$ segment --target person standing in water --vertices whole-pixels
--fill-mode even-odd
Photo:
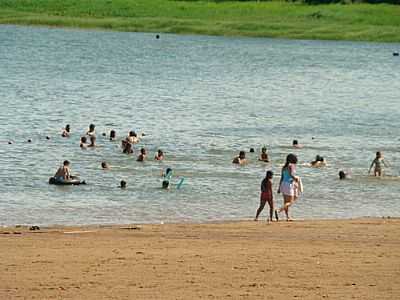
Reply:
[[[264,146],[261,150],[261,155],[260,153],[259,161],[268,162],[269,162],[269,158],[267,152],[267,148]]]
[[[142,162],[145,161],[145,160],[147,156],[147,152],[145,148],[141,148],[140,153],[137,159],[138,162]]]
[[[383,155],[379,150],[377,153],[376,151],[376,156],[374,160],[372,162],[369,169],[368,174],[370,174],[372,167],[375,166],[374,171],[374,176],[379,177],[383,176],[384,165],[385,167],[389,167],[388,166],[385,162]]]
[[[87,130],[86,135],[91,136],[95,136],[95,126],[94,124],[90,124],[89,127],[88,132]]]
[[[275,216],[278,220],[278,213],[285,211],[287,221],[293,220],[289,216],[289,207],[297,200],[299,187],[299,181],[300,181],[299,177],[295,175],[296,171],[297,157],[293,154],[287,155],[285,166],[282,167],[280,183],[279,184],[278,193],[282,193],[284,200],[284,204],[282,207],[275,211]]]
[[[247,162],[247,160],[245,156],[245,151],[240,151],[238,156],[233,159],[232,163],[237,164],[246,164]]]
[[[164,159],[164,154],[162,150],[160,149],[159,149],[156,154],[154,158],[155,160],[160,161]]]
[[[261,188],[260,203],[259,207],[257,210],[256,215],[254,221],[257,221],[260,214],[264,208],[266,203],[268,202],[270,210],[269,211],[269,217],[268,221],[272,221],[274,209],[272,185],[273,171],[267,171],[266,173],[266,177],[262,180],[261,184]]]
[[[62,135],[62,137],[69,137],[70,135],[70,126],[68,123],[63,130]]]
[[[111,130],[110,133],[109,141],[110,139],[110,141],[114,141],[116,138],[116,131],[115,130]]]

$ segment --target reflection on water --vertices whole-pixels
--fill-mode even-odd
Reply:
[[[292,211],[295,218],[342,218],[364,216],[400,216],[400,206],[397,199],[400,158],[399,150],[400,106],[398,89],[400,60],[391,54],[400,44],[305,41],[165,35],[156,40],[153,34],[109,32],[0,26],[0,170],[0,224],[75,224],[229,220],[253,217],[258,204],[260,182],[266,170],[271,169],[275,172],[274,187],[277,188],[280,168],[287,154],[294,151],[299,157],[298,173],[303,179],[306,191]],[[133,129],[147,134],[137,148],[145,146],[151,159],[159,147],[166,153],[166,161],[138,163],[134,158],[121,154],[118,141]],[[87,186],[71,187],[50,186],[46,182],[65,158],[72,162],[72,169],[88,182]],[[365,176],[377,150],[383,151],[391,167],[385,171],[392,177],[377,179]],[[176,177],[186,177],[181,190],[161,190],[161,171],[168,166],[174,169]],[[79,149],[79,139],[91,122],[96,124],[98,149]],[[233,166],[230,161],[241,149],[249,151],[250,147],[256,148],[256,153],[246,153],[251,162],[248,166]],[[317,169],[306,166],[317,154],[325,156],[328,167]],[[257,162],[257,154],[263,145],[267,146],[272,163]],[[352,172],[352,179],[339,182],[337,175],[340,169]],[[72,136],[67,139],[60,137],[61,128],[71,123]],[[111,142],[100,133],[117,130],[118,142]],[[298,139],[305,148],[293,150],[290,146],[293,139]],[[100,170],[101,161],[106,161],[113,167],[107,171]],[[121,178],[129,182],[126,191],[118,187]],[[276,201],[282,202],[281,196],[276,194]]]

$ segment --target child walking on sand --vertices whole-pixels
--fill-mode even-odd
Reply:
[[[274,209],[274,208],[272,186],[273,171],[267,171],[266,173],[266,177],[262,180],[261,184],[261,188],[260,203],[258,210],[257,208],[256,216],[254,220],[255,221],[257,221],[260,214],[264,208],[266,203],[268,202],[270,210],[269,211],[269,217],[268,221],[272,221]]]

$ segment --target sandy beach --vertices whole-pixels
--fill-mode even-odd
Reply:
[[[178,224],[42,228],[34,231],[22,227],[0,229],[0,299],[365,299],[400,299],[400,219],[357,219],[346,220],[302,221],[273,223],[245,221],[241,222],[204,224]]]

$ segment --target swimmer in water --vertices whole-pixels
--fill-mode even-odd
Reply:
[[[123,153],[127,154],[131,154],[133,153],[133,149],[132,144],[126,141],[123,141]]]
[[[93,136],[95,136],[95,126],[94,124],[90,124],[89,127],[89,129],[86,133],[86,135]]]
[[[135,131],[130,131],[127,138],[127,141],[133,144],[138,143],[139,141],[139,139]]]
[[[63,130],[62,134],[60,135],[63,137],[69,137],[70,135],[70,126],[68,123]]]
[[[116,138],[116,131],[115,130],[111,130],[110,133],[110,141],[114,141]]]
[[[293,140],[292,143],[292,147],[298,149],[303,148],[303,145],[299,144],[298,141],[299,140]]]
[[[88,144],[87,146],[87,139],[84,135],[82,138],[81,136],[80,143],[80,148],[87,148]]]
[[[172,176],[172,170],[171,168],[167,168],[163,174],[162,172],[163,179],[162,184],[162,188],[165,189],[169,189],[170,181],[170,180]]]
[[[378,151],[377,153],[376,151],[376,156],[374,160],[372,162],[369,169],[368,174],[370,174],[372,167],[375,166],[374,171],[374,176],[379,177],[383,176],[384,167],[388,167],[388,166],[385,161],[382,153]]]
[[[340,180],[343,180],[347,178],[347,174],[342,170],[340,171],[339,171],[338,175]]]
[[[126,181],[122,180],[120,182],[120,187],[121,189],[125,189],[127,184]]]
[[[238,156],[233,159],[232,163],[237,164],[246,164],[248,162],[246,158],[245,157],[245,151],[240,151]]]
[[[90,144],[86,147],[97,147],[96,142],[96,137],[95,135],[91,135],[90,138]]]
[[[159,149],[156,154],[154,158],[156,160],[160,161],[164,159],[164,154],[162,150],[160,149]]]
[[[104,161],[101,163],[101,166],[103,170],[107,170],[111,168],[110,167],[108,163]]]
[[[65,160],[62,166],[60,166],[54,176],[55,180],[59,182],[64,182],[69,181],[74,178],[71,176],[70,163],[68,160]]]
[[[137,159],[138,162],[142,162],[146,159],[147,155],[146,149],[145,148],[141,148],[140,153]]]
[[[261,150],[261,152],[260,156],[258,160],[261,161],[265,162],[269,162],[269,158],[267,153],[267,149],[268,148],[264,147]]]
[[[315,168],[326,166],[326,162],[324,158],[322,156],[318,155],[317,154],[315,160],[310,163],[310,165],[313,167],[317,167]]]

